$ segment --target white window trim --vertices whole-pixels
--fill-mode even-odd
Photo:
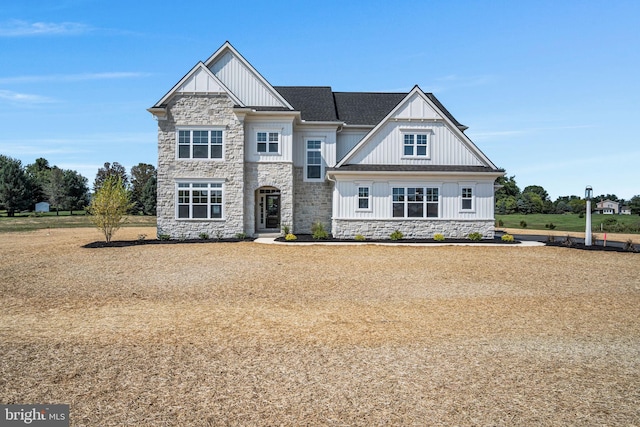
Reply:
[[[304,140],[304,165],[303,182],[325,182],[325,164],[324,157],[325,137],[305,137]],[[321,146],[319,150],[315,149],[312,151],[319,151],[321,159],[320,168],[320,178],[308,178],[308,154],[309,150],[307,147],[308,141],[321,141]]]
[[[458,196],[459,204],[459,213],[475,213],[476,209],[476,187],[475,183],[459,183],[459,192]],[[463,206],[463,196],[462,198],[463,189],[467,189],[465,188],[470,188],[472,193],[471,200],[471,209],[464,209]]]
[[[175,159],[179,161],[212,161],[219,162],[225,160],[226,148],[226,128],[223,126],[177,126],[175,130]],[[222,156],[219,158],[210,158],[211,143],[209,142],[207,146],[209,157],[205,158],[193,158],[193,139],[192,134],[190,139],[191,141],[189,146],[190,157],[186,158],[179,157],[179,147],[180,149],[179,137],[180,131],[222,131]]]
[[[433,144],[434,132],[430,129],[400,129],[401,136],[400,140],[401,150],[401,159],[422,159],[431,160],[431,148]],[[417,155],[417,135],[426,135],[427,140],[426,149],[426,155]],[[414,155],[406,155],[404,151],[405,147],[404,141],[405,139],[405,135],[413,135],[414,137],[413,148],[414,146]]]
[[[418,184],[404,183],[400,184],[394,183],[390,183],[390,193],[389,197],[390,203],[390,218],[394,220],[431,220],[442,219],[442,192],[441,185],[431,184]],[[423,207],[423,217],[408,217],[408,195],[407,188],[420,188],[424,190],[424,199],[422,203]],[[393,201],[393,188],[403,188],[405,200],[403,201],[404,207],[404,215],[401,217],[393,217],[393,204],[398,202]],[[431,217],[427,216],[427,203],[435,203],[427,201],[427,189],[438,189],[437,216]]]
[[[175,192],[174,196],[175,210],[175,220],[180,221],[222,221],[226,220],[225,215],[226,210],[225,205],[226,194],[225,187],[225,181],[221,179],[207,179],[196,178],[192,179],[176,179],[174,184]],[[221,218],[179,218],[179,205],[178,201],[180,188],[178,184],[220,184],[221,186],[222,195]],[[210,211],[210,197],[207,204],[208,208],[208,214]],[[191,189],[194,187],[188,187]]]
[[[257,128],[254,133],[255,135],[255,153],[259,156],[282,156],[282,136],[283,130],[274,128]],[[269,152],[269,133],[277,133],[278,137],[278,152]],[[267,133],[266,150],[268,150],[264,152],[258,151],[258,133]]]
[[[358,212],[373,212],[372,203],[372,182],[356,182],[355,185],[356,198],[355,211]],[[367,196],[368,204],[368,208],[360,208],[359,205],[360,198],[359,193],[360,188],[368,188],[368,198]]]

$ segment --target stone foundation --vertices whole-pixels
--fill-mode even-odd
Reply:
[[[332,224],[332,233],[335,238],[353,239],[358,233],[369,239],[389,239],[390,234],[397,230],[403,233],[404,238],[433,238],[434,234],[440,233],[446,238],[466,238],[471,233],[478,232],[482,234],[484,239],[494,239],[494,220],[446,220],[442,219],[420,220],[394,220],[386,219],[382,220],[342,219],[333,219]]]

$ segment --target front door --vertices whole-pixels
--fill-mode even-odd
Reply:
[[[280,229],[280,195],[268,194],[266,197],[266,213],[265,211],[266,221],[265,228],[270,229]]]

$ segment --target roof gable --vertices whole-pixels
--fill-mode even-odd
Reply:
[[[275,89],[292,105],[295,110],[300,111],[302,120],[309,121],[338,121],[338,118],[331,87],[326,86],[322,87],[294,86],[276,86]]]
[[[225,42],[204,64],[241,102],[243,106],[275,107],[286,108],[293,111],[293,108],[281,94],[277,91],[268,82],[229,42]]]
[[[465,135],[463,131],[465,127],[459,124],[446,110],[444,111],[440,108],[441,104],[432,100],[436,98],[432,95],[430,97],[426,94],[416,85],[383,119],[379,121],[375,127],[348,153],[337,163],[336,168],[346,165],[351,160],[355,158],[357,153],[374,140],[377,133],[387,124],[395,120],[435,120],[444,122],[472,154],[484,165],[493,169],[498,169],[471,140]]]
[[[226,88],[224,84],[214,75],[210,71],[202,62],[199,62],[166,94],[153,107],[160,107],[167,103],[170,98],[177,93],[195,93],[200,94],[223,93],[227,94],[236,104],[241,104],[240,100]]]

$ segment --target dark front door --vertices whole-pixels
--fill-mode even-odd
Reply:
[[[280,195],[266,195],[266,222],[265,226],[269,229],[276,229],[280,228]]]

